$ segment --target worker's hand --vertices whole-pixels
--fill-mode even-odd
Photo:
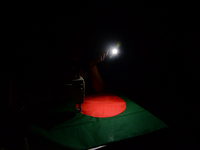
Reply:
[[[108,54],[108,52],[105,53],[99,56],[96,60],[92,61],[89,63],[90,67],[94,67],[97,63],[104,61],[105,58]]]

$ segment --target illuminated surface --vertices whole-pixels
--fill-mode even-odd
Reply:
[[[82,114],[94,117],[99,117],[103,118],[108,117],[112,117],[117,115],[123,112],[126,108],[126,102],[122,99],[119,97],[112,94],[104,93],[103,94],[95,95],[86,96],[84,101],[85,102],[81,104],[81,112]],[[78,110],[78,105],[76,105],[76,106]]]
[[[126,109],[122,112],[112,117],[108,117],[104,118],[88,116],[81,113],[78,113],[75,102],[68,99],[63,100],[63,103],[59,103],[57,100],[50,105],[46,104],[40,105],[40,108],[36,108],[37,110],[41,109],[43,111],[51,110],[52,113],[73,112],[76,114],[73,118],[69,119],[66,116],[66,121],[57,125],[53,127],[49,130],[45,130],[44,128],[37,126],[39,125],[34,124],[29,127],[30,131],[37,135],[38,135],[38,141],[42,141],[41,139],[45,140],[43,141],[49,140],[48,145],[55,145],[71,149],[87,149],[110,143],[137,136],[146,134],[164,128],[168,127],[166,124],[143,108],[138,105],[131,100],[126,97],[122,95],[114,94],[124,100],[126,104]],[[52,123],[55,121],[52,119]]]

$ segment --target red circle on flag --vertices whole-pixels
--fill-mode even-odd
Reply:
[[[92,95],[85,96],[84,102],[81,105],[81,112],[82,114],[94,117],[98,117],[102,118],[111,117],[115,116],[123,112],[126,108],[126,102],[121,98],[115,95],[107,93],[100,93],[102,94]],[[76,106],[77,110],[78,108],[78,103]]]

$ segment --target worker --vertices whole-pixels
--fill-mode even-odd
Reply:
[[[98,55],[100,56],[95,56],[93,59],[89,58],[91,56],[87,56],[89,51],[88,51],[85,49],[83,40],[79,37],[71,37],[66,44],[67,46],[65,47],[67,52],[66,53],[66,57],[69,63],[70,65],[71,63],[71,68],[74,70],[75,74],[74,78],[78,78],[80,74],[83,77],[86,83],[86,94],[88,94],[97,93],[95,94],[101,93],[104,87],[104,83],[99,72],[97,67],[97,63],[104,61],[104,60],[108,54],[108,52],[105,52]]]

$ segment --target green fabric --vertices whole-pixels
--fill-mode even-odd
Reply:
[[[126,107],[125,111],[118,115],[113,117],[105,118],[98,118],[87,116],[77,112],[74,101],[69,102],[65,101],[65,103],[61,103],[56,105],[55,109],[49,109],[54,113],[58,113],[68,111],[72,111],[76,113],[75,117],[60,124],[54,127],[48,131],[35,125],[30,126],[29,129],[33,132],[57,144],[70,149],[86,149],[94,147],[108,143],[118,141],[129,138],[149,133],[163,128],[168,127],[166,124],[144,109],[126,97],[124,96],[115,94],[123,99],[126,103]]]

